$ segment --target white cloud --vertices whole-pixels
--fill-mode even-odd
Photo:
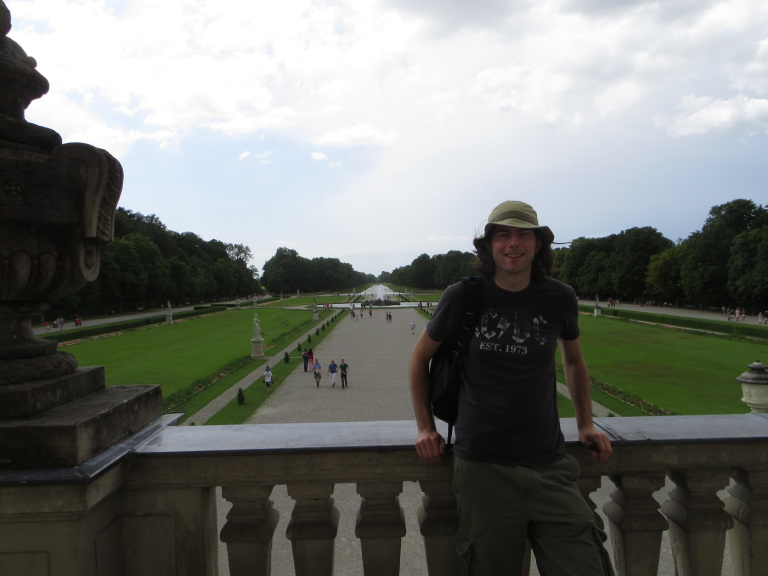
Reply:
[[[366,124],[358,124],[356,125],[347,127],[322,135],[315,139],[316,144],[324,146],[359,146],[382,145],[389,144],[397,140],[397,136],[394,132],[380,129],[376,127]]]
[[[669,0],[554,0],[549,2],[437,0],[292,0],[288,2],[256,2],[244,0],[132,0],[118,3],[95,0],[6,0],[14,21],[10,37],[20,43],[51,83],[50,93],[28,107],[27,119],[60,132],[65,141],[81,140],[130,158],[133,209],[164,217],[163,204],[183,186],[187,198],[203,204],[213,186],[232,204],[257,197],[277,216],[321,197],[342,207],[380,198],[409,210],[387,210],[384,218],[352,220],[323,246],[299,233],[288,239],[341,258],[338,246],[378,259],[388,253],[424,252],[422,247],[470,249],[461,234],[473,232],[495,203],[512,195],[523,195],[535,205],[547,201],[555,218],[563,213],[562,233],[574,238],[614,224],[607,234],[633,225],[592,209],[592,198],[612,198],[611,206],[637,206],[630,216],[653,226],[655,190],[664,197],[665,214],[677,214],[671,199],[679,195],[682,214],[690,214],[690,200],[672,190],[676,178],[696,181],[714,164],[721,176],[699,183],[700,201],[709,202],[735,189],[751,191],[746,175],[763,182],[764,167],[746,170],[747,158],[761,158],[768,113],[768,4],[761,0]],[[190,211],[179,228],[226,236],[228,241],[249,243],[257,254],[285,235],[281,217],[268,218],[256,231],[245,214],[241,228],[234,222],[241,214],[213,218],[200,209]],[[737,164],[729,165],[730,139],[750,134]],[[716,164],[691,149],[700,141],[719,151]],[[392,239],[392,222],[415,235]],[[689,157],[701,158],[695,173],[684,173]],[[382,238],[363,249],[358,240],[363,236]],[[162,149],[163,180],[158,175],[158,149]],[[703,138],[675,138],[696,133]]]
[[[681,113],[667,122],[659,118],[659,124],[667,124],[668,133],[674,136],[681,136],[731,130],[737,130],[749,133],[759,132],[768,132],[768,99],[756,99],[740,95],[727,100],[720,100],[710,97],[697,97],[693,95],[687,95],[681,100],[680,107]]]

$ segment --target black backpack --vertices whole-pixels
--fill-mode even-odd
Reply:
[[[463,277],[462,281],[463,287],[462,312],[462,322],[456,337],[443,342],[431,360],[429,369],[430,383],[429,389],[432,412],[435,417],[448,423],[448,436],[446,444],[449,451],[452,446],[452,431],[458,412],[459,389],[464,379],[463,357],[466,353],[469,342],[478,324],[483,305],[484,293],[484,281],[478,277]]]

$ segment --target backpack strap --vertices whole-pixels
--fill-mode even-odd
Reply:
[[[457,338],[456,348],[459,354],[464,355],[477,326],[482,312],[484,297],[484,283],[480,277],[474,276],[462,278],[463,287],[462,322]]]
[[[483,281],[480,277],[474,276],[462,278],[463,289],[462,308],[462,322],[457,335],[455,348],[452,353],[457,359],[464,356],[467,352],[468,345],[479,322],[482,311],[484,299],[484,290],[485,286]],[[446,444],[449,450],[452,448],[452,441],[453,423],[448,423],[448,436]],[[463,364],[459,363],[461,367],[462,377],[462,382],[464,381]]]

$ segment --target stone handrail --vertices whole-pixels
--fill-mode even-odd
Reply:
[[[123,531],[127,575],[216,574],[218,544],[215,488],[221,487],[223,496],[232,506],[219,536],[227,547],[230,575],[271,574],[271,550],[278,514],[269,496],[276,485],[284,486],[295,503],[285,535],[291,542],[296,575],[334,575],[334,548],[340,514],[331,497],[335,484],[353,483],[362,498],[354,531],[361,544],[365,575],[398,575],[400,567],[400,544],[406,530],[399,498],[404,482],[418,482],[424,496],[418,516],[430,576],[457,573],[452,543],[456,522],[450,466],[421,463],[414,452],[415,422],[361,422],[191,427],[168,427],[134,449],[124,466]],[[575,421],[561,420],[569,451],[581,464],[580,489],[592,507],[597,508],[588,496],[599,487],[603,476],[608,476],[616,487],[603,509],[608,520],[617,574],[644,576],[657,575],[663,531],[668,530],[677,575],[721,575],[727,533],[730,537],[734,575],[768,575],[768,415],[746,414],[742,415],[595,419],[598,426],[611,436],[615,452],[607,464],[599,466],[576,440]],[[661,506],[653,496],[668,477],[675,485]],[[725,503],[716,493],[728,489]]]

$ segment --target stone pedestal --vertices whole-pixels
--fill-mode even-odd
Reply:
[[[251,340],[252,346],[252,351],[251,358],[265,358],[264,349],[264,339],[260,337],[256,337]]]
[[[125,386],[105,387],[104,367],[77,368],[73,374],[10,385],[0,386],[0,468],[43,468],[76,466],[96,455],[127,435],[135,432],[162,414],[162,398],[159,386]]]

